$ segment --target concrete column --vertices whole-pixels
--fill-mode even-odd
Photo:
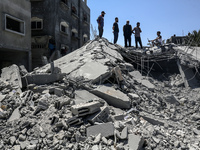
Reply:
[[[32,71],[32,52],[33,51],[29,50],[28,55],[28,68],[29,72]]]

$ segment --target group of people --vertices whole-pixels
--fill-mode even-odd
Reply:
[[[126,25],[123,26],[123,31],[125,47],[131,47],[131,35],[134,34],[135,36],[135,47],[138,48],[138,42],[140,45],[141,49],[143,49],[142,43],[141,39],[140,34],[142,31],[140,27],[140,22],[137,22],[137,26],[132,29],[132,27],[129,23],[131,22],[128,20],[126,21]],[[97,20],[99,33],[99,37],[101,38],[103,34],[104,21],[104,17],[106,13],[103,10]],[[119,28],[118,23],[119,19],[116,17],[112,27],[114,36],[114,44],[117,43],[118,38],[119,34]],[[159,30],[157,33],[157,38],[153,40],[149,40],[149,42],[152,42],[152,45],[161,46],[162,44],[162,38],[161,33]]]

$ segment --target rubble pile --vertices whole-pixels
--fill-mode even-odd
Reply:
[[[0,149],[5,150],[83,150],[146,150],[157,149],[198,150],[200,146],[200,88],[195,89],[185,88],[183,82],[179,74],[173,74],[169,76],[167,80],[161,81],[148,77],[143,76],[130,64],[125,62],[120,52],[123,48],[118,45],[112,45],[106,39],[97,39],[88,42],[84,46],[68,55],[61,58],[52,63],[37,69],[30,73],[26,72],[23,67],[19,67],[15,65],[3,69],[0,81]]]

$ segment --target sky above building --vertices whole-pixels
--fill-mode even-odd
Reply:
[[[119,38],[117,43],[124,46],[123,26],[126,24],[126,20],[129,20],[132,27],[135,27],[137,22],[140,22],[140,26],[142,31],[141,36],[142,41],[143,45],[147,45],[148,41],[147,39],[155,39],[157,35],[156,36],[157,31],[161,31],[161,35],[165,41],[176,33],[176,36],[181,36],[186,35],[194,30],[200,30],[200,0],[137,0],[139,1],[133,0],[88,0],[88,5],[90,9],[91,17],[91,23],[94,29],[96,29],[98,35],[98,26],[96,21],[98,17],[101,13],[102,10],[106,12],[104,19],[105,23],[103,36],[111,42],[113,42],[114,36],[113,37],[112,27],[114,22],[115,17],[119,17]],[[132,37],[132,45],[135,46],[135,39],[133,34]]]

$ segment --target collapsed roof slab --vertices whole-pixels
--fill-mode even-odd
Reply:
[[[130,106],[130,101],[129,97],[125,94],[118,90],[116,90],[112,87],[109,87],[107,86],[102,85],[90,91],[92,93],[105,100],[108,104],[118,108],[122,108],[126,109],[130,108],[131,104]]]
[[[114,45],[110,44],[106,39],[100,39],[96,38],[96,39],[87,43],[82,47],[71,53],[54,61],[54,66],[59,68],[60,69],[62,73],[66,73],[70,79],[80,79],[86,82],[98,83],[99,82],[104,79],[105,79],[109,78],[111,74],[110,69],[111,71],[113,66],[117,66],[117,62],[122,61],[123,61],[123,57],[121,55],[117,50],[118,48]],[[47,65],[42,67],[35,70],[35,73],[45,73],[49,72],[50,65],[49,64]]]

